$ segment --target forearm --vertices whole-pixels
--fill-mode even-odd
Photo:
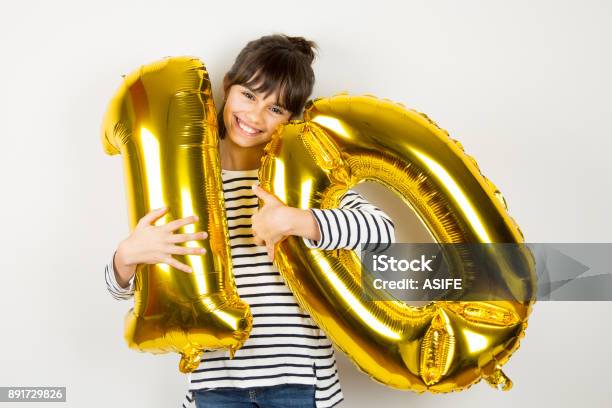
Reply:
[[[314,216],[310,210],[306,210],[290,207],[286,207],[289,211],[289,227],[286,235],[293,235],[316,241],[320,240],[321,237],[318,224]]]
[[[119,277],[115,270],[115,254],[112,255],[105,267],[105,279],[107,288],[110,293],[115,299],[120,300],[127,300],[133,297],[135,288],[134,281],[134,277],[128,280],[126,285],[122,282],[120,283],[117,278]]]
[[[123,288],[128,288],[130,279],[135,275],[136,265],[132,265],[128,263],[125,256],[123,242],[118,247],[118,248],[114,255],[113,260],[113,269],[116,282]]]
[[[307,247],[312,248],[329,250],[338,249],[350,249],[354,250],[361,244],[372,244],[366,246],[367,250],[375,251],[387,249],[395,240],[394,225],[390,218],[385,213],[368,202],[357,193],[350,191],[342,198],[340,208],[328,209],[315,209],[311,210],[320,228],[321,236],[319,240],[304,240]]]

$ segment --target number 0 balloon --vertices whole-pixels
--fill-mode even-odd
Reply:
[[[305,122],[294,121],[280,128],[267,146],[260,170],[260,183],[290,206],[305,208],[337,208],[344,192],[361,181],[372,180],[381,183],[399,195],[418,215],[439,243],[520,243],[523,239],[520,229],[507,214],[504,200],[498,190],[480,172],[473,159],[465,154],[461,146],[424,115],[406,109],[401,105],[369,96],[350,96],[342,94],[334,97],[318,99],[308,105],[304,115]],[[509,390],[511,383],[500,368],[519,345],[532,306],[532,301],[458,302],[433,302],[423,307],[414,307],[388,297],[383,301],[364,301],[360,277],[361,262],[352,250],[327,251],[307,248],[301,239],[290,237],[279,244],[276,263],[298,301],[337,346],[351,358],[359,368],[381,383],[397,388],[417,391],[446,392],[463,389],[483,378],[496,387]],[[502,276],[516,299],[533,299],[535,284],[533,260],[525,249],[521,254],[523,268],[509,269],[502,259],[493,258],[490,273]],[[468,260],[449,252],[456,269],[467,275]],[[381,299],[380,294],[364,298]]]

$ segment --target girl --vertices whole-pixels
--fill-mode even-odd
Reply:
[[[204,352],[200,367],[189,375],[190,387],[182,407],[195,403],[197,408],[248,407],[285,408],[327,408],[335,406],[343,400],[332,343],[298,304],[273,263],[274,245],[288,235],[300,236],[308,247],[322,249],[355,248],[361,243],[373,242],[387,246],[394,241],[394,226],[388,216],[353,191],[347,191],[338,209],[299,209],[286,206],[273,195],[257,186],[258,169],[264,148],[277,126],[299,116],[314,86],[314,74],[311,67],[316,44],[301,37],[270,35],[248,43],[224,78],[224,103],[218,114],[220,142],[219,150],[234,277],[240,297],[250,304],[253,315],[253,327],[249,338],[231,361],[226,350]],[[195,216],[172,221],[165,225],[152,225],[168,211],[163,208],[151,212],[143,217],[130,235],[120,243],[105,271],[106,286],[115,299],[129,299],[134,293],[134,274],[138,264],[164,263],[189,273],[189,268],[171,255],[203,253],[201,248],[189,248],[176,244],[206,238],[208,233],[174,234],[178,228],[196,222]],[[258,197],[265,204],[258,210]]]

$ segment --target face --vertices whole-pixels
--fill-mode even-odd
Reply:
[[[242,85],[233,85],[228,89],[223,115],[226,131],[226,136],[234,143],[243,147],[251,147],[266,143],[270,140],[272,135],[279,124],[286,123],[290,118],[292,114],[277,102],[277,94],[272,93],[265,98],[263,94],[256,92]]]

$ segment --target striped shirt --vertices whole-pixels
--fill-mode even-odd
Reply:
[[[315,385],[316,408],[329,408],[341,403],[343,397],[332,344],[323,331],[319,329],[305,310],[300,307],[277,269],[269,259],[265,246],[255,246],[251,228],[251,218],[258,208],[258,199],[252,191],[252,185],[258,181],[258,169],[241,171],[222,170],[223,188],[229,232],[233,271],[239,296],[250,305],[253,316],[253,325],[249,338],[230,361],[228,350],[205,351],[200,366],[189,375],[189,389],[183,401],[183,407],[194,407],[193,392],[197,390],[224,387],[246,388],[287,384],[300,384]],[[321,238],[318,242],[303,238],[305,244],[310,248],[331,250],[340,248],[355,249],[362,243],[371,243],[367,249],[372,251],[385,250],[394,240],[394,224],[386,214],[368,202],[356,192],[349,190],[342,198],[338,209],[311,209],[319,228]],[[116,283],[112,257],[105,269],[105,278],[108,290],[115,299],[122,300],[132,298],[134,291],[134,278],[126,289],[122,288]]]

